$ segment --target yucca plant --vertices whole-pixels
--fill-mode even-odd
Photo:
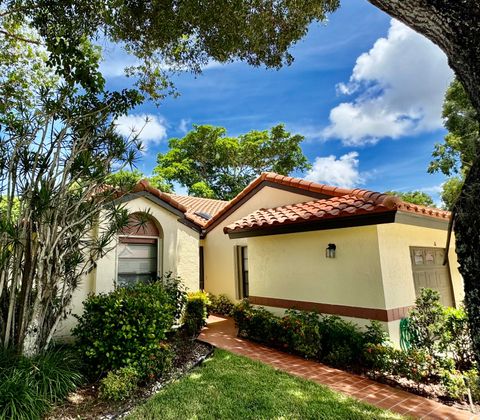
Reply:
[[[124,114],[141,99],[136,91],[113,92],[80,90],[73,84],[60,79],[46,63],[48,58],[41,49],[26,49],[13,38],[3,37],[0,41],[0,51],[5,52],[0,63],[0,347],[14,348],[30,356],[37,355],[47,348],[60,321],[67,315],[72,295],[84,277],[95,267],[96,261],[108,251],[112,238],[129,220],[123,205],[117,203],[118,191],[105,185],[108,175],[132,163],[141,147],[137,134],[128,137],[119,135],[115,128],[115,119]],[[100,56],[85,51],[87,60],[91,60],[94,70]],[[10,28],[24,35],[23,27],[17,25]],[[5,27],[7,17],[1,14],[0,23]],[[35,33],[29,30],[28,37],[35,39]],[[24,66],[33,62],[32,68]]]

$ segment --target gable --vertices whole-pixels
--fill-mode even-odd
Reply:
[[[208,223],[206,229],[207,234],[218,227],[222,228],[236,220],[245,216],[261,208],[269,208],[300,203],[311,200],[312,197],[319,198],[325,198],[329,196],[318,193],[291,187],[267,181],[263,181],[252,189],[239,200],[222,211],[215,216],[212,222]]]

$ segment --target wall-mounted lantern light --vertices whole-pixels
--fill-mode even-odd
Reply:
[[[335,258],[336,250],[336,245],[332,243],[329,243],[326,249],[326,258]]]

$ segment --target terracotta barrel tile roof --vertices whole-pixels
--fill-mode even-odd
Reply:
[[[258,229],[282,225],[289,225],[297,223],[304,223],[335,218],[340,218],[381,212],[394,211],[394,208],[383,203],[351,195],[347,195],[340,197],[334,197],[330,199],[315,200],[303,203],[294,204],[270,209],[260,209],[239,220],[223,228],[225,233],[230,233],[242,230]]]
[[[132,191],[137,192],[145,191],[164,201],[183,213],[184,213],[186,218],[201,227],[204,227],[209,220],[224,207],[230,202],[220,200],[208,199],[199,197],[183,196],[164,192],[150,185],[147,180],[140,180]]]
[[[294,177],[285,176],[270,172],[265,172],[253,181],[235,197],[229,202],[211,219],[206,223],[205,227],[207,231],[216,224],[216,221],[233,208],[258,186],[264,182],[270,182],[276,184],[285,185],[291,187],[332,197],[341,197],[347,195],[378,201],[384,201],[385,206],[395,207],[396,203],[400,201],[397,197],[395,197],[381,193],[360,189],[348,189],[321,184]]]
[[[334,187],[270,173],[264,173],[233,200],[229,203],[235,202],[239,196],[245,195],[261,181],[269,181],[312,191],[332,197],[297,204],[293,204],[269,209],[260,209],[223,228],[225,233],[230,233],[248,230],[261,229],[276,226],[286,225],[338,218],[343,218],[368,214],[398,211],[416,214],[448,221],[451,215],[448,211],[416,205],[404,202],[399,197],[362,189],[349,189]],[[228,209],[228,204],[224,209]]]
[[[225,207],[230,202],[219,200],[188,196],[182,196],[174,194],[167,194],[175,200],[187,208],[185,215],[188,219],[203,227],[212,217]]]
[[[169,194],[165,193],[158,189],[150,185],[147,180],[140,180],[136,185],[133,192],[139,192],[144,191],[148,192],[164,201],[180,211],[184,213],[187,212],[187,207],[176,200]]]
[[[231,210],[232,211],[246,199],[248,195],[264,182],[288,186],[302,190],[316,193],[330,198],[319,199],[297,204],[292,204],[270,209],[260,209],[237,221],[224,228],[225,233],[237,232],[242,230],[259,229],[266,227],[331,219],[350,217],[367,214],[397,211],[417,214],[421,216],[431,217],[448,221],[451,216],[450,212],[407,203],[392,195],[361,189],[349,189],[325,185],[297,178],[267,172],[262,174],[251,183],[231,201],[225,201],[165,193],[151,186],[146,180],[139,181],[133,192],[147,191],[184,213],[186,218],[207,231],[215,225],[216,221]]]

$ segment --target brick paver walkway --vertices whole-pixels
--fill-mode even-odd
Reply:
[[[379,407],[410,416],[426,419],[480,419],[480,416],[439,403],[389,386],[312,361],[307,360],[264,346],[237,337],[237,332],[232,319],[215,316],[210,316],[207,325],[202,332],[199,338],[218,347],[262,362],[289,373],[326,385],[332,389]]]

